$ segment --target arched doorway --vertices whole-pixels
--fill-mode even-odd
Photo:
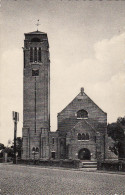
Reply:
[[[78,154],[78,158],[81,160],[91,160],[91,156],[90,151],[86,148],[84,148],[80,150]]]

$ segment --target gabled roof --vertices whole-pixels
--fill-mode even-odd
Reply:
[[[30,33],[25,33],[25,35],[30,34],[47,34],[43,32],[36,30],[38,31],[28,32]]]
[[[60,112],[57,114],[59,114],[66,110],[73,101],[77,98],[79,99],[81,95],[81,91],[67,106]],[[84,92],[83,91],[83,95],[85,95],[92,103],[93,101],[93,105],[94,104],[105,114],[107,113],[103,111],[91,98]]]
[[[61,131],[68,131],[72,129],[80,120],[79,119],[71,118],[65,118],[59,125],[59,126],[58,130]]]
[[[59,126],[58,130],[61,131],[67,132],[73,130],[71,129],[75,128],[75,126],[79,123],[84,123],[89,126],[95,131],[96,128],[97,130],[98,125],[95,126],[97,127],[95,127],[94,120],[90,119],[92,120],[88,119],[81,119],[71,118],[67,118],[63,120],[62,121],[59,125]]]
[[[95,131],[95,129],[92,125],[92,124],[89,123],[88,119],[82,119],[79,121],[78,122],[71,130],[76,127],[79,123],[85,124]]]

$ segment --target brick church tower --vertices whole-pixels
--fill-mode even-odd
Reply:
[[[23,82],[23,148],[22,159],[31,159],[33,156],[33,151],[36,150],[38,151],[38,157],[36,154],[36,158],[41,158],[41,152],[42,154],[41,147],[42,143],[41,138],[41,134],[44,132],[47,136],[50,130],[50,70],[49,49],[49,45],[48,41],[47,34],[39,31],[37,29],[37,31],[25,34],[24,47],[23,49],[24,53],[24,59]]]

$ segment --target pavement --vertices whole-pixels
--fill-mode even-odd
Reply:
[[[44,166],[32,165],[18,164],[14,166],[19,166],[17,165],[22,166],[26,166],[40,168],[55,169],[65,170],[76,171],[92,172],[101,173],[112,174],[125,175],[125,172],[119,171],[111,171],[101,170],[97,170],[97,168],[70,168],[60,167],[48,166]],[[3,163],[7,165],[12,165],[13,167],[13,163],[11,162],[7,163]]]
[[[109,172],[103,172],[85,168],[79,169],[70,169],[59,167],[61,168],[55,167],[43,167],[27,165],[22,165],[4,164],[0,163],[0,194],[3,195],[75,195],[79,194],[84,195],[125,195],[125,173]]]

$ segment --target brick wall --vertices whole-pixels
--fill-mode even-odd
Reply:
[[[68,149],[68,154],[64,154],[67,158],[76,159],[78,158],[78,154],[79,152],[82,148],[86,148],[90,151],[91,155],[91,160],[102,159],[106,158],[105,157],[105,137],[107,126],[107,114],[100,109],[84,92],[80,92],[71,103],[58,114],[58,128],[59,132],[64,132],[67,134],[66,137],[66,148],[67,146],[66,153]],[[82,109],[86,110],[88,113],[88,118],[84,119],[81,119],[77,118],[77,112]],[[91,138],[87,141],[85,140],[79,141],[77,137],[78,133],[89,133],[90,137]]]
[[[66,118],[73,118],[77,119],[77,111],[83,109],[87,111],[88,113],[88,118],[93,120],[94,122],[94,119],[96,124],[98,120],[99,123],[107,123],[107,114],[100,109],[84,92],[83,94],[79,93],[75,99],[65,108],[58,114],[58,125],[60,126],[61,121],[62,121]]]
[[[47,34],[43,33],[35,34],[30,33],[25,35],[24,48],[24,52],[25,56],[24,61],[25,66],[24,67],[23,88],[23,159],[26,158],[32,158],[32,148],[37,146],[40,150],[40,154],[36,155],[36,158],[41,157],[41,141],[42,143],[41,136],[41,129],[44,128],[48,133],[50,126],[50,69],[49,52],[48,48],[49,48],[47,36]],[[41,48],[41,55],[42,61],[40,62],[35,62],[31,63],[30,60],[30,48],[32,47]],[[39,76],[32,76],[32,70],[34,69],[38,69],[39,71]],[[32,42],[31,39],[35,37],[40,39],[40,42]],[[30,134],[26,134],[26,132],[28,127],[29,133]],[[48,146],[48,144],[46,144],[46,149]],[[46,151],[46,156],[49,156],[48,155]]]

